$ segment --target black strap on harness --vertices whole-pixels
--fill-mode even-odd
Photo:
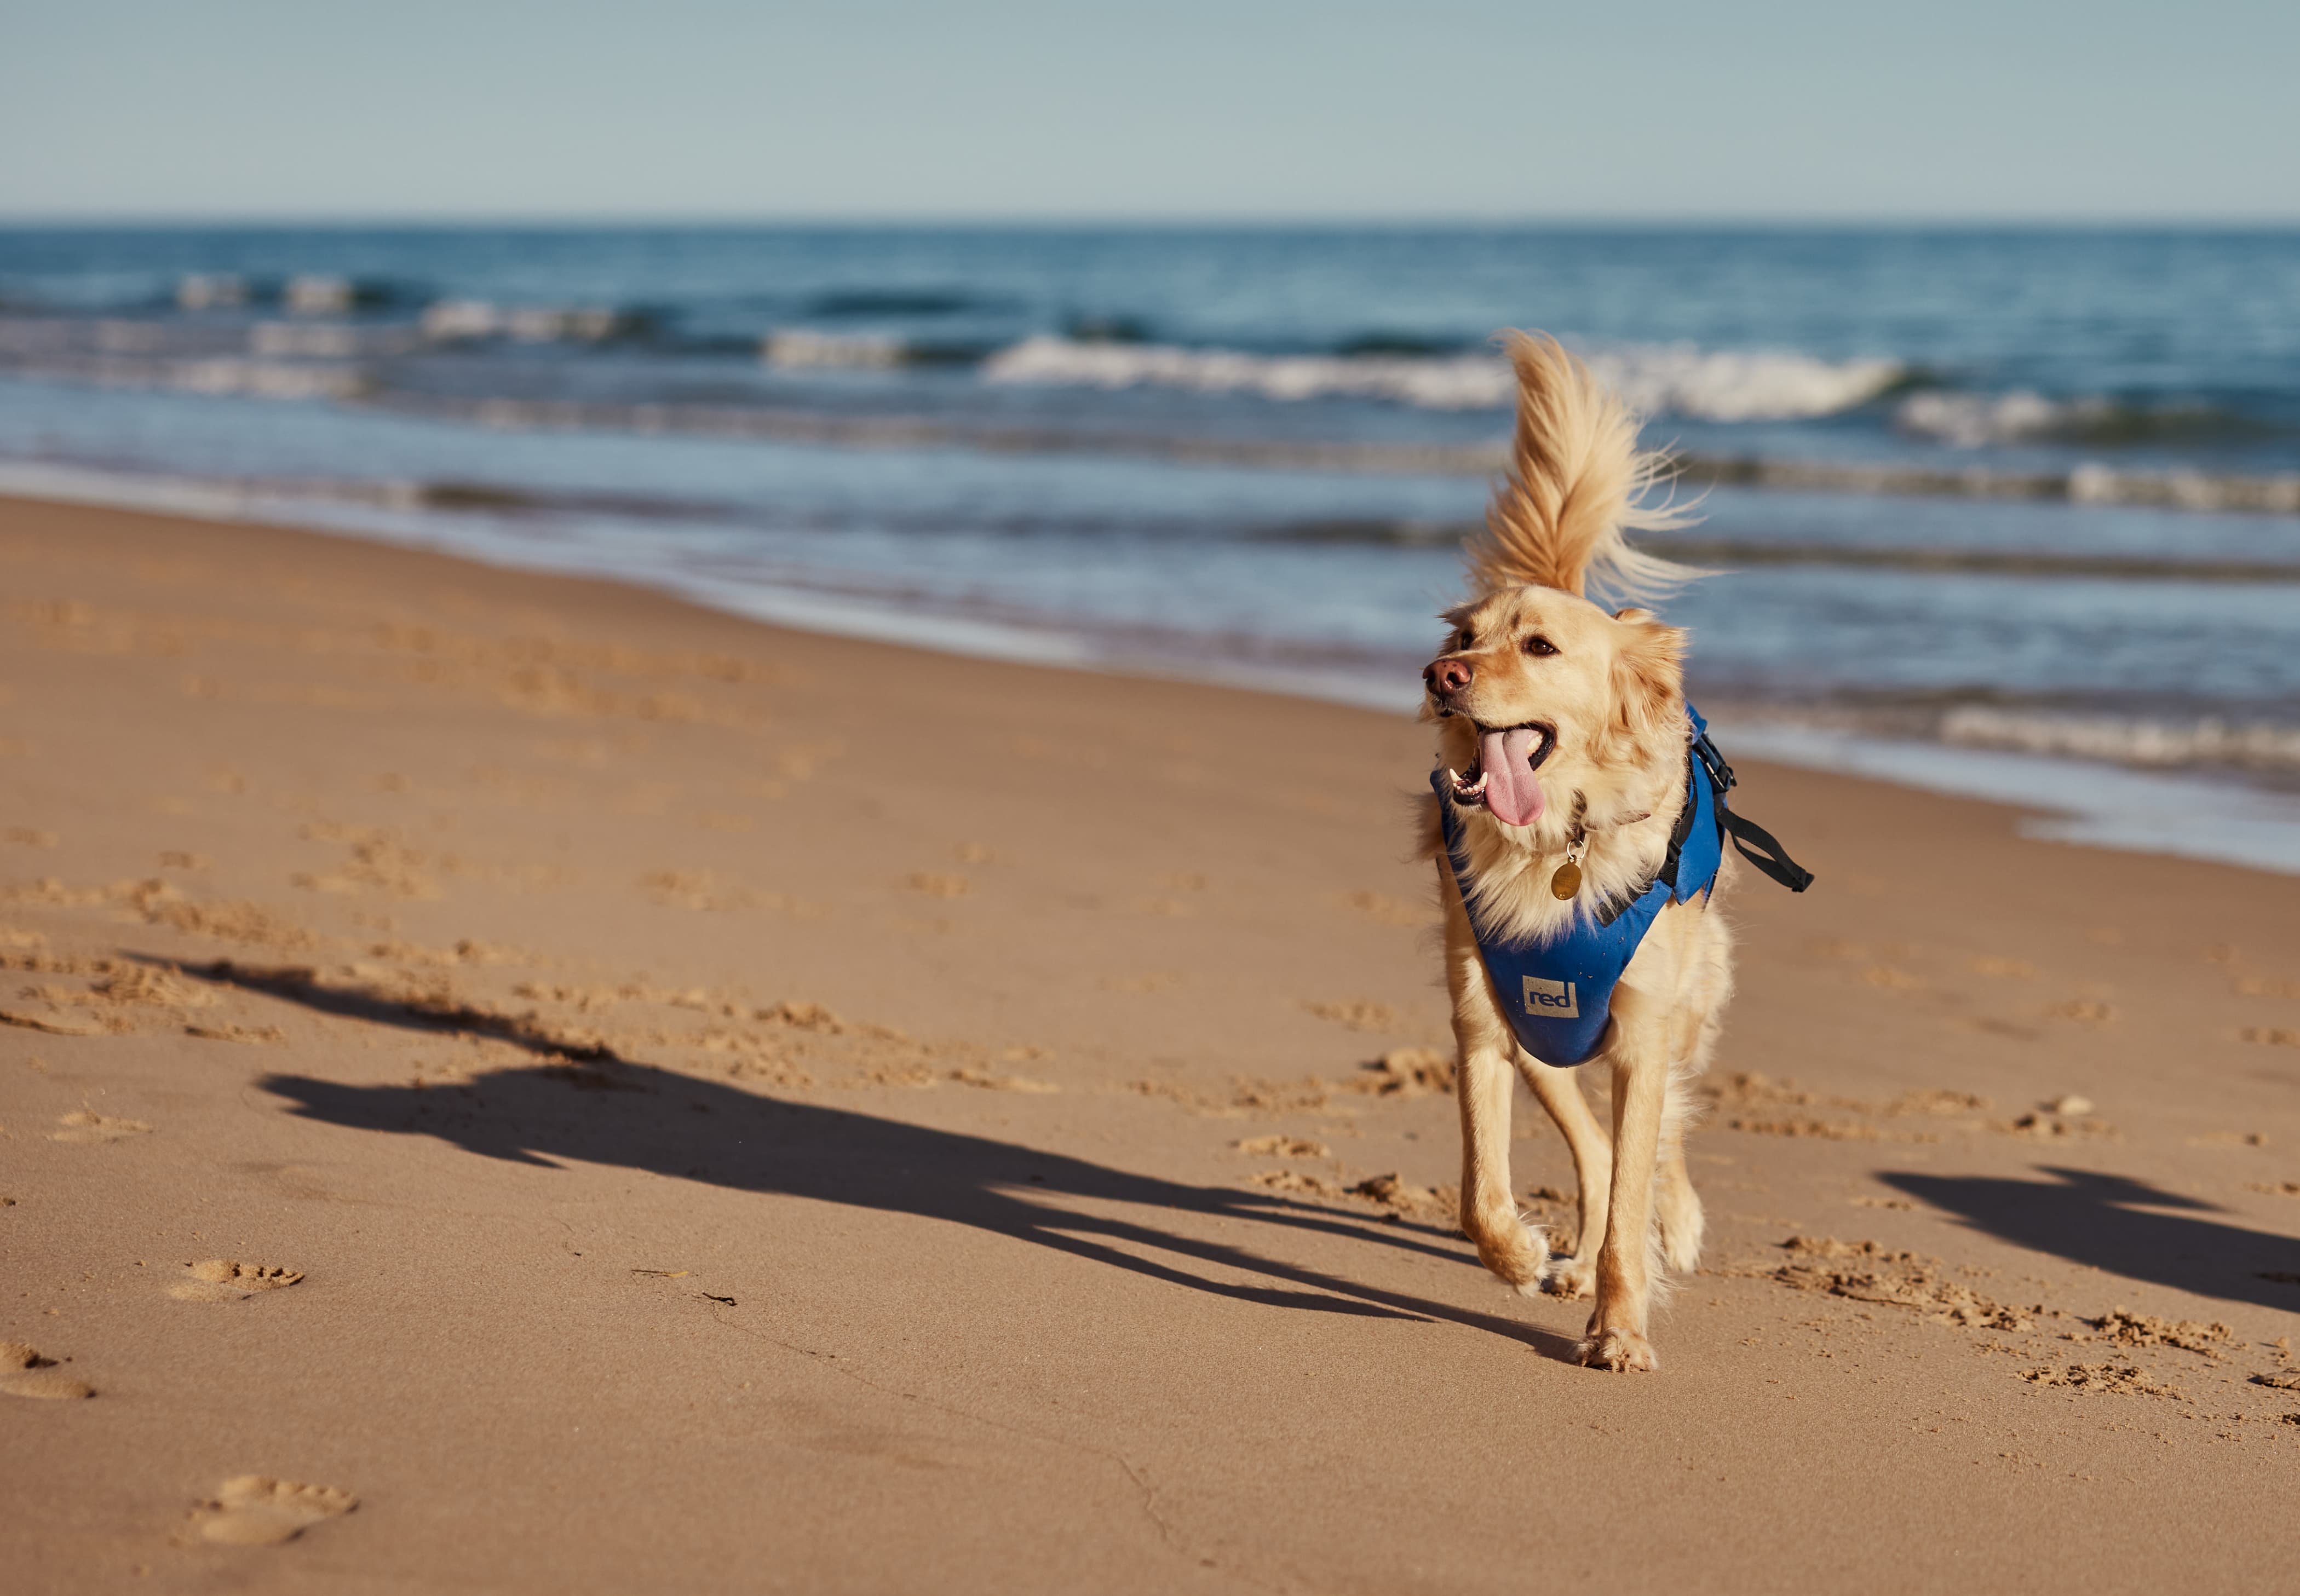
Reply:
[[[1790,859],[1778,840],[1766,829],[1731,812],[1724,796],[1737,783],[1732,769],[1704,729],[1691,749],[1696,761],[1689,762],[1685,801],[1671,831],[1663,863],[1657,874],[1623,896],[1610,898],[1596,907],[1594,917],[1600,927],[1608,927],[1657,883],[1667,882],[1675,889],[1683,847],[1690,836],[1697,808],[1693,784],[1696,769],[1711,782],[1716,819],[1723,835],[1730,837],[1737,851],[1762,873],[1793,892],[1803,893],[1816,877]],[[1752,844],[1764,852],[1752,852]]]
[[[1738,852],[1761,872],[1795,893],[1803,893],[1816,877],[1790,859],[1780,843],[1766,829],[1730,811],[1724,796],[1737,783],[1732,769],[1705,730],[1692,749],[1705,769],[1715,790],[1718,819]]]

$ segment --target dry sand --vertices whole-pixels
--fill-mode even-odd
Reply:
[[[1603,1376],[1565,1361],[1584,1307],[1518,1300],[1479,1270],[1445,1216],[1456,1151],[1429,938],[1430,884],[1405,854],[1426,735],[1391,718],[1232,691],[1046,672],[774,631],[648,594],[300,534],[12,503],[0,519],[0,1530],[10,1590],[1118,1592],[2269,1590],[2300,1575],[2300,895],[2288,877],[2021,841],[2012,810],[1752,764],[1743,797],[1821,877],[1801,900],[1752,878],[1738,898],[1745,972],[1693,1159],[1713,1218],[1709,1260],[1660,1321],[1658,1376]],[[1526,1109],[1517,1175],[1538,1210],[1571,1183],[1559,1141]]]

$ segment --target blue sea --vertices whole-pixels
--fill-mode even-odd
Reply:
[[[612,575],[783,623],[1076,667],[1204,677],[1407,710],[1508,431],[1510,392],[1491,337],[1508,326],[1554,331],[1639,404],[1702,523],[1650,544],[1719,571],[1665,606],[1694,631],[1693,691],[1737,750],[2038,805],[2040,835],[2300,870],[2300,231],[1483,228],[187,228],[0,229],[0,490],[296,522],[529,567]]]

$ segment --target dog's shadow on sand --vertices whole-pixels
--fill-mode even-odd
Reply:
[[[1879,1180],[1936,1209],[1961,1217],[1968,1226],[2032,1251],[2049,1253],[2107,1272],[2197,1294],[2290,1311],[2300,1310],[2300,1242],[2199,1217],[2225,1211],[2213,1204],[2112,1173],[2050,1167],[2040,1169],[2052,1182],[1982,1176],[1952,1177],[1899,1171],[1879,1173]]]
[[[1440,1233],[1266,1193],[1172,1182],[982,1136],[934,1128],[816,1102],[773,1097],[612,1057],[584,1065],[545,1062],[488,1073],[463,1085],[352,1085],[303,1076],[272,1075],[258,1083],[304,1118],[363,1130],[433,1136],[483,1156],[554,1169],[561,1160],[639,1169],[743,1191],[784,1194],[960,1223],[1188,1288],[1276,1309],[1459,1324],[1521,1342],[1551,1359],[1571,1360],[1573,1341],[1537,1326],[1385,1289],[1108,1209],[1226,1218],[1396,1246],[1478,1268],[1466,1248],[1445,1246]],[[1214,1278],[1192,1264],[1253,1282]]]

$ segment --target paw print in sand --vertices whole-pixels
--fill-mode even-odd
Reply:
[[[249,1475],[225,1481],[213,1499],[196,1507],[179,1537],[180,1541],[236,1545],[272,1545],[293,1540],[311,1525],[348,1513],[357,1506],[357,1497],[346,1491]]]
[[[232,1260],[209,1259],[185,1266],[189,1277],[171,1286],[168,1294],[178,1301],[214,1301],[239,1300],[254,1294],[293,1285],[304,1278],[302,1271]]]
[[[33,1399],[61,1400],[86,1399],[96,1394],[94,1388],[69,1374],[27,1343],[0,1341],[0,1393]]]
[[[103,1115],[88,1110],[80,1110],[63,1116],[59,1120],[60,1129],[51,1134],[50,1140],[62,1143],[87,1144],[115,1142],[151,1132],[152,1126],[146,1122]]]

